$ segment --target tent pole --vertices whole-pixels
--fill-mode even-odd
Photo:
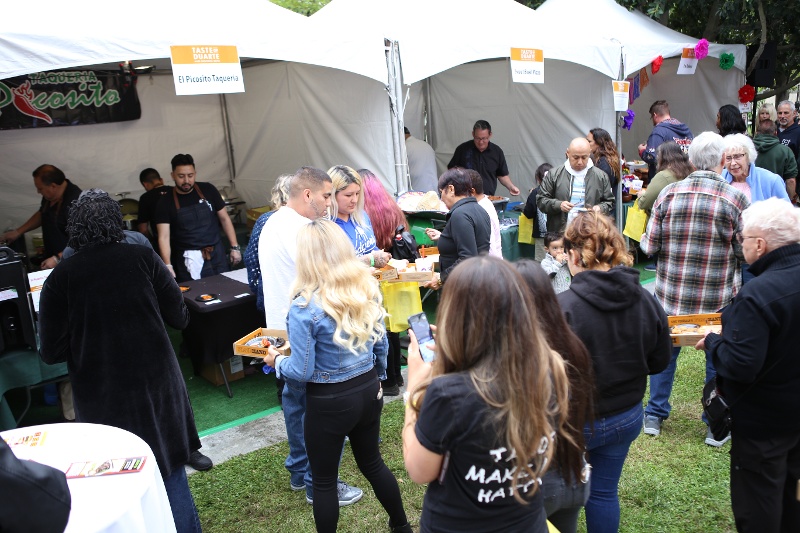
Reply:
[[[620,178],[618,181],[615,193],[616,217],[616,225],[621,235],[624,228],[622,224],[623,216],[622,193],[622,160],[620,146],[621,148],[621,125],[620,120],[621,116],[621,112],[615,111],[616,125],[616,141],[618,153],[620,154],[619,161],[619,174]],[[620,49],[620,63],[619,80],[624,80],[625,73],[623,49]]]
[[[405,140],[403,122],[404,103],[402,95],[401,67],[399,53],[399,42],[386,40],[387,65],[388,71],[387,88],[390,98],[393,149],[395,182],[395,195],[397,196],[409,190],[410,180],[408,176],[407,155],[405,145]]]
[[[235,164],[233,156],[233,147],[230,132],[230,124],[227,106],[227,102],[225,94],[220,94],[220,106],[221,110],[226,152],[228,161],[229,177],[230,183],[235,186],[234,179],[235,181],[236,173]]]
[[[385,48],[387,67],[387,82],[386,89],[389,96],[390,104],[390,115],[392,139],[395,194],[395,198],[400,195],[401,182],[398,170],[399,169],[400,155],[398,132],[399,125],[398,124],[397,107],[398,101],[396,97],[393,79],[396,74],[394,62],[394,41],[385,40]]]

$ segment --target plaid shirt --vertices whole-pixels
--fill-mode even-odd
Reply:
[[[696,171],[683,180],[670,185],[663,190],[654,204],[651,217],[641,243],[642,250],[649,255],[658,253],[655,296],[668,315],[680,315],[715,312],[727,305],[741,286],[741,263],[744,259],[741,246],[735,238],[741,227],[741,213],[750,203],[744,194],[730,186],[721,176],[712,171]]]

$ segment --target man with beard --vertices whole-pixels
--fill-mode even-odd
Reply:
[[[787,100],[779,103],[777,107],[778,136],[781,142],[792,150],[796,160],[800,162],[800,127],[795,120],[797,114],[794,103]]]
[[[188,154],[177,154],[171,161],[172,169],[171,176],[176,184],[171,193],[159,201],[154,219],[157,226],[159,252],[165,263],[179,282],[216,275],[230,270],[230,265],[222,245],[220,234],[221,227],[231,245],[230,262],[235,264],[243,259],[233,226],[220,193],[212,183],[196,182],[196,173],[193,157]]]

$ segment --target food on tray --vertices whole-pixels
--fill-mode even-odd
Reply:
[[[268,348],[266,347],[272,346],[276,348],[280,348],[286,343],[285,339],[281,337],[263,336],[257,336],[250,340],[245,343],[246,346]]]
[[[695,334],[704,335],[711,332],[716,333],[721,333],[722,325],[711,325],[701,326],[694,324],[679,324],[681,325],[676,325],[671,328],[671,334]]]
[[[416,210],[421,211],[439,210],[441,202],[437,193],[433,191],[429,191],[422,196],[417,205]]]
[[[180,289],[182,293],[185,292],[189,291],[191,288],[187,286],[179,286]]]

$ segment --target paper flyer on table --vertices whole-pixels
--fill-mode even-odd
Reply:
[[[138,472],[142,470],[146,461],[146,456],[139,457],[112,459],[97,461],[85,461],[72,463],[65,473],[68,479],[132,473]]]
[[[44,445],[47,433],[43,431],[37,431],[32,433],[28,433],[11,437],[3,437],[3,439],[11,449],[22,447],[34,448]]]

